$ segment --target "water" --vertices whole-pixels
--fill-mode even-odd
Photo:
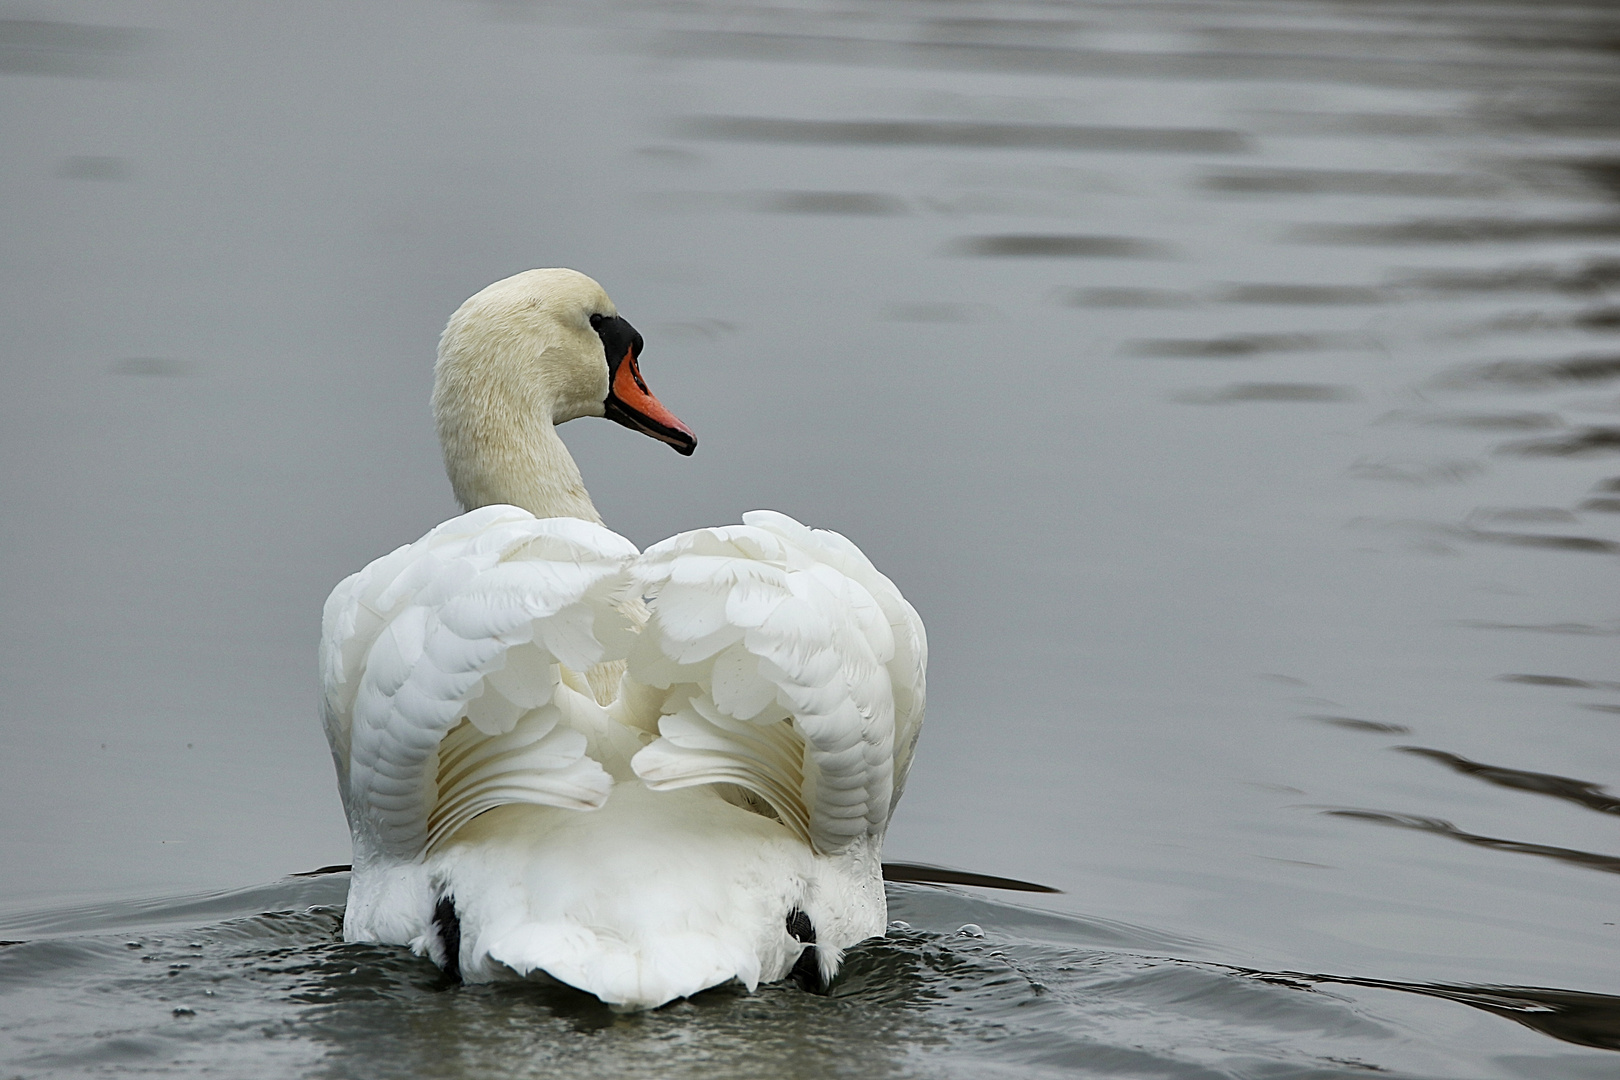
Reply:
[[[1614,565],[1620,542],[1619,12],[1605,4],[1192,3],[480,4],[466,1],[325,8],[96,3],[0,12],[4,321],[0,675],[8,719],[0,771],[0,937],[26,942],[0,949],[0,1059],[8,1075],[210,1071],[234,1075],[954,1075],[1612,1077],[1620,1034]],[[564,428],[607,522],[641,544],[766,505],[848,533],[897,581],[929,622],[932,650],[929,724],[887,854],[1049,883],[1065,893],[1011,898],[893,885],[891,936],[859,952],[833,997],[721,991],[644,1018],[615,1018],[575,995],[532,988],[445,988],[420,960],[335,940],[343,877],[285,878],[348,857],[311,675],[320,602],[334,581],[452,513],[426,409],[432,347],[449,311],[488,281],[534,265],[572,265],[599,278],[647,339],[646,378],[702,441],[690,461],[606,423]]]
[[[1451,999],[1575,1042],[1613,1038],[1616,1000],[1524,990],[1375,985],[1383,994],[1296,974],[1265,973],[1179,959],[1196,943],[1122,924],[1039,913],[914,886],[894,887],[890,933],[855,953],[831,996],[822,999],[779,984],[750,995],[722,988],[651,1014],[618,1016],[592,998],[563,988],[516,984],[451,987],[433,966],[399,949],[337,942],[346,880],[341,877],[154,904],[85,906],[27,922],[33,941],[8,947],[0,984],[8,994],[13,1060],[30,1074],[163,1069],[231,1076],[656,1075],[921,1076],[1050,1075],[1337,1077],[1384,1070],[1400,1076],[1497,1075],[1612,1076],[1607,1060],[1517,1044],[1512,1026],[1431,1002]],[[982,917],[990,927],[944,928],[966,916]],[[1469,1048],[1467,1055],[1434,1036],[1437,1029]]]

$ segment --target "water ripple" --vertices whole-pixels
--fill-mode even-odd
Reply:
[[[259,1069],[331,1077],[473,1075],[618,1077],[775,1074],[787,1060],[801,1076],[979,1076],[1072,1073],[1193,1078],[1265,1077],[1310,1080],[1361,1075],[1428,1076],[1399,1062],[1412,1056],[1398,1007],[1321,991],[1325,986],[1416,995],[1488,1012],[1573,1045],[1617,1047],[1620,998],[1539,987],[1453,985],[1233,967],[1190,958],[1200,945],[1146,928],[1035,911],[936,888],[892,884],[890,933],[851,951],[843,974],[826,997],[777,984],[750,994],[723,987],[648,1014],[622,1015],[567,987],[536,980],[465,986],[448,983],[432,965],[402,949],[340,942],[341,910],[327,907],[245,913],[175,932],[175,926],[201,914],[195,897],[104,906],[101,923],[169,927],[161,932],[50,939],[0,949],[0,995],[27,991],[29,1006],[0,1013],[7,1067],[64,1070],[184,1068],[247,1076]],[[87,1001],[111,995],[131,1019],[103,1026],[93,1038],[62,1042],[53,1033],[73,1028]],[[291,880],[210,900],[217,910],[250,911],[257,901],[303,898],[305,886]],[[347,878],[325,878],[328,892]]]

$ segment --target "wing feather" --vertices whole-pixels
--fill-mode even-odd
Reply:
[[[655,791],[711,783],[737,784],[767,802],[785,824],[819,852],[837,852],[861,835],[882,835],[909,763],[923,711],[926,646],[922,623],[897,590],[845,537],[809,529],[781,514],[754,512],[739,525],[680,534],[647,550],[635,568],[651,613],[629,659],[629,676],[646,685],[670,689],[657,725],[660,737],[636,754],[631,767]]]
[[[634,628],[624,609],[631,598],[634,545],[600,526],[572,518],[538,519],[513,506],[489,506],[462,515],[366,567],[334,589],[324,611],[321,656],[324,719],[359,857],[376,854],[412,859],[487,809],[514,801],[587,810],[603,804],[613,780],[587,753],[587,738],[567,724],[554,699],[564,690],[558,663],[581,671],[626,647]]]

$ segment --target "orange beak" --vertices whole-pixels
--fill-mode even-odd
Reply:
[[[648,389],[640,373],[634,348],[629,348],[614,371],[609,392],[604,404],[605,417],[671,445],[678,453],[688,456],[694,453],[697,441],[695,434],[666,408]]]

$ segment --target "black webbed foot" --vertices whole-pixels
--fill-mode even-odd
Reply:
[[[432,921],[444,954],[442,969],[446,977],[453,982],[461,982],[460,958],[461,936],[461,924],[451,896],[444,896],[437,902]]]
[[[809,916],[801,910],[795,909],[786,918],[787,932],[796,940],[806,944],[787,977],[804,991],[820,994],[825,992],[826,986],[823,980],[818,959],[815,930]]]

